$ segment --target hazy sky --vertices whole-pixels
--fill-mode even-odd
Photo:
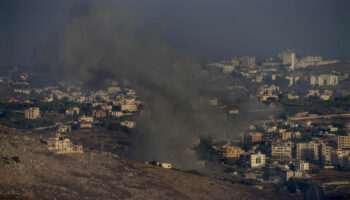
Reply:
[[[350,0],[215,0],[129,0],[130,7],[138,14],[145,18],[146,23],[164,27],[164,38],[175,48],[191,50],[204,57],[212,58],[248,55],[259,56],[272,56],[286,48],[293,48],[299,55],[316,54],[328,57],[350,58]],[[47,41],[48,37],[53,34],[62,27],[67,19],[69,10],[78,0],[0,0],[0,54],[5,55],[28,57],[34,55],[35,51]]]

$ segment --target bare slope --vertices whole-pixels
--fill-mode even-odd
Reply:
[[[57,155],[47,150],[45,145],[41,143],[38,136],[31,136],[20,133],[15,133],[0,133],[0,158],[2,159],[0,163],[0,199],[163,199],[259,199],[278,199],[277,195],[261,191],[257,189],[192,174],[184,173],[179,171],[163,169],[158,167],[152,166],[111,155],[105,155],[89,152],[82,154],[73,154]]]

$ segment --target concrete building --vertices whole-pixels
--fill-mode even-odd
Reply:
[[[63,125],[63,124],[58,127],[58,132],[61,133],[66,133],[71,132],[71,126],[69,125]]]
[[[121,106],[121,110],[124,112],[136,112],[137,110],[137,105],[131,104],[122,104]]]
[[[301,171],[285,170],[280,172],[282,173],[281,174],[282,180],[287,181],[291,178],[302,178],[303,174],[303,172]]]
[[[299,171],[307,171],[311,168],[309,168],[309,163],[302,160],[299,160],[296,164],[296,170]]]
[[[319,160],[320,164],[325,165],[330,165],[331,163],[331,157],[332,149],[331,147],[324,144],[319,144]]]
[[[101,110],[92,110],[92,113],[93,117],[97,118],[101,118],[106,117],[106,112]]]
[[[268,86],[269,85],[265,85],[261,87],[260,87],[258,91],[257,96],[261,98],[260,99],[261,101],[265,101],[270,98],[274,98],[277,99],[279,98],[278,95],[280,93],[279,91],[279,87],[274,85]]]
[[[338,136],[337,141],[338,145],[338,149],[350,149],[350,134],[346,135],[348,136]]]
[[[345,128],[349,130],[350,130],[350,122],[348,122],[345,124]]]
[[[329,95],[322,94],[321,96],[320,94],[320,99],[325,100],[323,101],[327,101],[331,98],[330,97]]]
[[[318,161],[319,155],[319,148],[317,143],[313,142],[308,142],[310,143],[298,143],[296,146],[296,158],[300,160],[317,161]]]
[[[55,136],[48,139],[47,144],[49,150],[54,151],[57,153],[83,153],[83,150],[82,145],[75,145],[67,138],[62,137],[60,134],[61,133],[56,133]]]
[[[73,106],[75,107],[70,107],[66,109],[66,114],[69,115],[75,115],[73,114],[79,115],[80,110],[79,107]]]
[[[284,132],[280,134],[282,135],[281,136],[282,140],[288,140],[292,138],[292,132]]]
[[[323,75],[315,76],[311,76],[310,79],[310,84],[312,85],[325,86],[323,85],[331,86],[337,86],[339,81],[338,76],[330,74],[321,74]]]
[[[108,111],[112,111],[112,105],[104,104],[101,105],[101,110]]]
[[[120,121],[121,126],[123,126],[129,128],[134,128],[136,126],[136,122],[126,120],[121,122]]]
[[[250,68],[255,68],[256,61],[255,57],[247,56],[242,57],[240,58],[240,62],[241,66],[244,66]]]
[[[224,74],[228,74],[234,71],[235,67],[234,65],[224,65],[222,69],[222,70]]]
[[[79,122],[82,121],[86,121],[92,123],[93,123],[93,117],[89,117],[84,115],[82,116],[81,116],[78,118]]]
[[[286,142],[282,143],[279,143],[272,145],[271,150],[271,154],[272,158],[283,160],[288,160],[292,159],[292,153],[293,143],[291,142]]]
[[[290,101],[291,100],[299,99],[299,96],[298,95],[294,95],[290,93],[289,93],[287,97]]]
[[[231,146],[229,145],[231,144],[225,144],[223,147],[223,157],[229,159],[238,159],[244,152],[245,154],[245,151],[239,147]]]
[[[261,152],[256,153],[258,154],[251,154],[250,157],[250,167],[253,168],[260,168],[265,166],[266,162],[266,158],[265,154],[261,154]]]
[[[297,145],[296,152],[297,150],[296,155],[297,159],[302,160],[306,160],[316,162],[320,163],[318,164],[329,165],[331,162],[331,156],[332,148],[322,143],[316,143],[312,141],[313,142],[305,143],[298,143]]]
[[[90,121],[82,120],[80,122],[80,128],[92,128],[92,123]]]
[[[258,142],[262,141],[262,134],[259,132],[255,132],[257,133],[250,133],[249,137],[250,141],[250,142],[255,143],[253,142]]]
[[[123,116],[123,112],[119,111],[113,111],[109,112],[111,116],[116,117],[122,117]]]
[[[172,164],[170,163],[156,162],[156,165],[163,168],[167,169],[171,169],[172,168]]]
[[[290,70],[294,70],[295,69],[296,59],[296,55],[292,50],[288,49],[289,50],[283,51],[278,55],[282,60],[284,65],[289,65]]]
[[[28,119],[36,119],[40,117],[40,108],[36,107],[30,107],[32,108],[25,109],[25,118]]]
[[[341,150],[337,149],[339,150],[333,150],[331,154],[331,161],[332,165],[339,166],[345,169],[349,170],[350,168],[350,159],[349,154],[350,156],[350,150]]]

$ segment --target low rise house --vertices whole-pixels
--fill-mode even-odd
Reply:
[[[299,96],[298,95],[294,95],[290,93],[289,93],[287,97],[290,101],[291,100],[299,99]]]
[[[291,178],[302,178],[303,176],[303,172],[301,171],[286,170],[282,170],[280,174],[282,178],[284,181],[288,181]]]
[[[92,123],[90,121],[82,120],[80,122],[80,128],[92,128]]]
[[[265,167],[266,162],[266,158],[265,154],[261,154],[261,152],[256,153],[258,154],[251,154],[250,157],[250,167],[253,168],[260,168]]]
[[[93,117],[100,118],[106,117],[106,112],[105,111],[97,110],[92,110],[92,113]]]
[[[119,111],[113,111],[109,112],[110,115],[114,117],[122,117],[123,116],[123,112]]]
[[[70,107],[66,109],[66,114],[69,115],[75,115],[73,114],[79,115],[80,110],[79,107],[73,106],[75,107]]]
[[[54,151],[57,153],[83,153],[83,150],[82,145],[75,145],[67,138],[62,137],[60,134],[61,133],[56,133],[55,136],[48,139],[47,144],[49,150]]]
[[[93,117],[91,117],[83,115],[84,116],[80,116],[78,120],[79,120],[79,122],[83,121],[87,121],[88,122],[93,123]]]
[[[102,110],[107,111],[112,111],[112,105],[104,104],[102,104],[101,107]]]
[[[292,132],[284,132],[280,134],[282,135],[281,136],[282,140],[288,140],[292,138]]]
[[[238,159],[245,151],[239,147],[231,146],[228,142],[228,144],[223,145],[223,157],[227,159]]]
[[[58,127],[58,132],[63,133],[71,132],[71,126],[69,125],[63,125],[63,124]]]
[[[134,128],[136,126],[136,122],[126,120],[121,122],[121,126],[123,126],[129,128]]]
[[[131,104],[122,104],[121,106],[121,110],[124,112],[136,112],[137,110],[137,105]]]
[[[249,137],[251,142],[254,142],[252,143],[257,142],[263,141],[262,140],[262,134],[258,132],[254,133],[251,133]]]

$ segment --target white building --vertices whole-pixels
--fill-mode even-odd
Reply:
[[[254,154],[250,155],[250,167],[253,168],[260,168],[265,166],[266,162],[266,158],[265,154],[261,154],[261,152],[256,153],[258,154]]]
[[[37,107],[32,107],[28,109],[25,109],[25,118],[28,119],[36,119],[40,117],[40,109]]]

